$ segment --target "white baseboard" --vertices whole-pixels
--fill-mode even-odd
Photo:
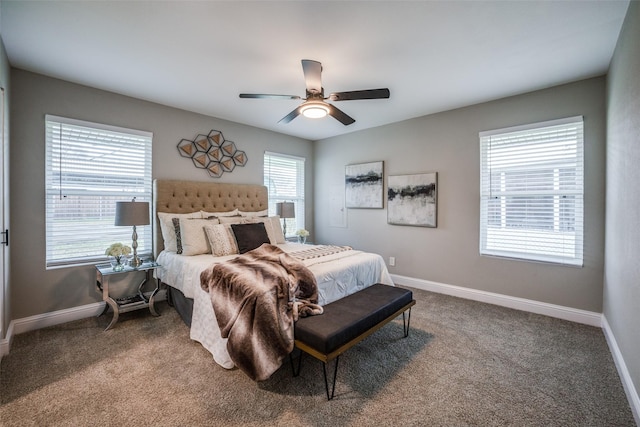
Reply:
[[[424,290],[487,303],[543,315],[598,327],[602,327],[602,314],[594,312],[566,307],[547,303],[478,290],[452,285],[419,279],[398,275],[391,275],[395,283]]]
[[[104,309],[105,304],[104,301],[85,305],[32,316],[11,321],[5,339],[0,340],[0,359],[9,353],[12,340],[14,335],[69,322],[99,315]],[[161,289],[156,296],[155,301],[159,301],[166,300],[166,290]]]
[[[619,374],[632,411],[634,417],[637,425],[640,426],[640,398],[631,378],[631,377],[619,348],[617,342],[605,316],[603,315],[602,321],[604,334],[611,352]]]
[[[1,339],[0,340],[0,363],[1,361],[3,356],[9,354],[9,351],[13,335],[13,323],[12,321],[9,325],[5,338]]]
[[[14,320],[12,323],[14,327],[14,332],[16,335],[31,331],[86,318],[99,315],[104,310],[105,302],[100,302],[56,311]]]
[[[28,317],[11,321],[7,333],[6,338],[0,342],[0,357],[9,354],[11,343],[14,335],[55,325],[99,315],[104,308],[105,302],[95,303],[86,305]]]

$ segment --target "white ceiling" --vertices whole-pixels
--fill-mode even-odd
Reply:
[[[1,35],[12,66],[85,85],[286,134],[316,140],[604,74],[608,67],[629,1],[357,1],[349,2],[327,1],[154,1],[1,1]],[[385,87],[390,88],[391,99],[335,102],[336,106],[357,120],[347,127],[332,118],[310,119],[300,116],[287,125],[277,123],[302,101],[239,99],[240,92],[306,95],[300,59],[322,61],[324,93]]]

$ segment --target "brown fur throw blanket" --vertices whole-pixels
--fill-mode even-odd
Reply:
[[[228,338],[227,347],[230,356],[234,363],[253,380],[260,381],[268,379],[281,365],[283,360],[294,348],[293,324],[298,317],[322,313],[322,307],[317,305],[318,293],[316,279],[304,264],[288,255],[275,245],[263,244],[262,246],[237,257],[227,262],[216,264],[201,273],[201,287],[209,293],[218,324],[223,338]]]

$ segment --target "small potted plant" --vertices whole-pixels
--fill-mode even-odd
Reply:
[[[303,244],[306,243],[306,240],[309,235],[309,232],[305,229],[300,229],[295,233],[298,239],[298,242]]]
[[[122,271],[124,268],[124,263],[126,258],[131,252],[131,248],[128,246],[121,243],[113,243],[105,250],[105,255],[112,257],[111,262],[114,271]]]

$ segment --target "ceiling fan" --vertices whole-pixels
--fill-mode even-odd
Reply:
[[[355,122],[354,119],[333,105],[326,102],[326,100],[337,101],[375,99],[389,98],[390,92],[388,88],[339,92],[332,93],[325,99],[321,79],[322,66],[320,62],[312,60],[301,60],[306,84],[306,97],[301,105],[280,120],[279,123],[288,123],[301,114],[310,118],[320,118],[330,115],[345,125],[349,125]],[[302,97],[293,95],[257,94],[251,94],[241,93],[239,98],[270,99],[303,99]]]

